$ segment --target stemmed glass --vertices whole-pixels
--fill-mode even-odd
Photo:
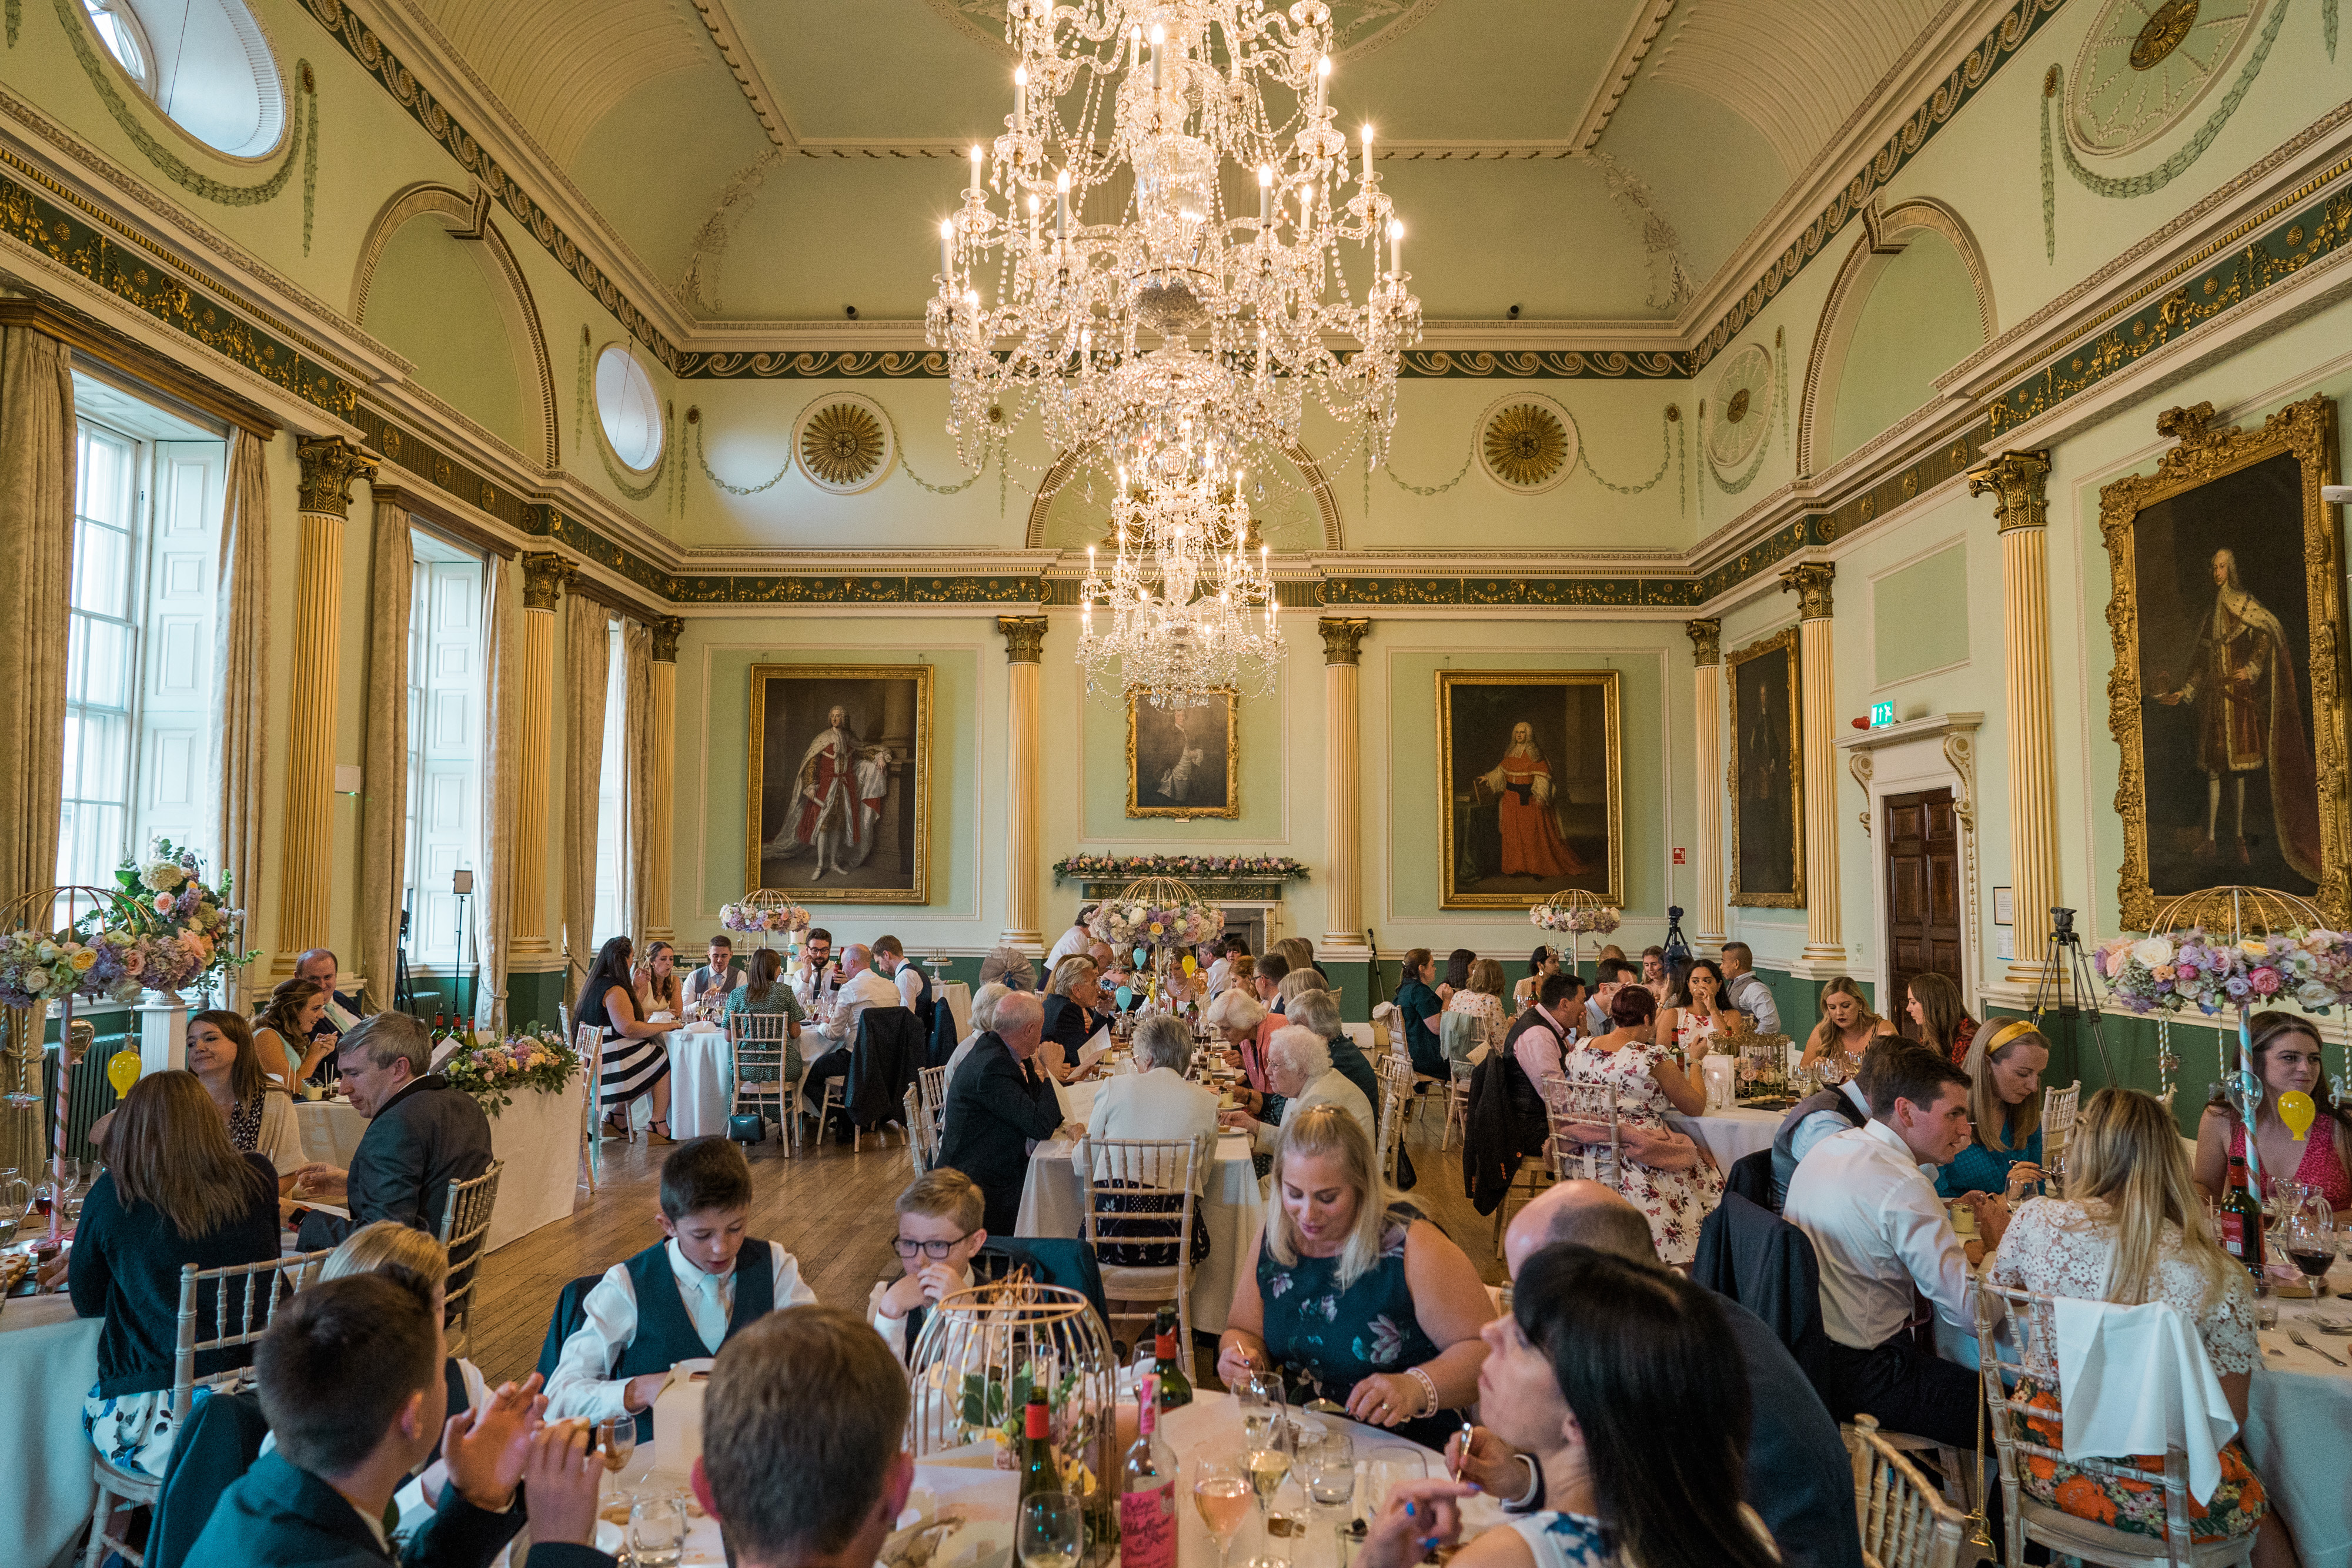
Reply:
[[[53,1166],[58,1204],[68,1216],[71,1212],[71,1200],[81,1186],[85,1176],[84,1162],[75,1157],[66,1156],[56,1159]]]
[[[1084,1544],[1083,1517],[1078,1498],[1067,1492],[1035,1492],[1022,1500],[1017,1521],[1016,1552],[1022,1568],[1075,1568]]]
[[[1293,1428],[1279,1413],[1259,1433],[1247,1437],[1246,1464],[1264,1531],[1271,1537],[1271,1503],[1291,1471],[1295,1441]]]
[[[1234,1390],[1242,1415],[1246,1448],[1254,1449],[1267,1447],[1267,1435],[1283,1425],[1286,1414],[1286,1391],[1279,1373],[1270,1368],[1255,1368],[1246,1381]]]
[[[2324,1195],[2315,1197],[2288,1213],[2277,1234],[2288,1256],[2311,1286],[2315,1300],[2325,1296],[2326,1289],[2325,1277],[2336,1260],[2336,1236],[2332,1212]]]
[[[1219,1568],[1229,1568],[1230,1549],[1250,1509],[1251,1483],[1239,1459],[1229,1456],[1203,1454],[1193,1461],[1192,1493],[1197,1511],[1219,1548]]]

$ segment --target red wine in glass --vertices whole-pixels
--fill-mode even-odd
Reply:
[[[2290,1247],[2288,1253],[2289,1258],[2305,1276],[2315,1281],[2326,1274],[2335,1261],[2333,1250],[2299,1250]]]
[[[34,1201],[35,1212],[45,1219],[52,1215],[54,1207],[54,1198],[47,1189],[44,1188],[36,1194]]]

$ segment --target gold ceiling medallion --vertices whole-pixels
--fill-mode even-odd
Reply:
[[[1517,494],[1539,494],[1562,483],[1577,464],[1580,444],[1578,430],[1566,411],[1550,399],[1534,394],[1515,394],[1491,406],[1480,420],[1477,444],[1479,459],[1488,476],[1505,488]]]
[[[2137,35],[2127,57],[2132,69],[2144,72],[2157,67],[2180,45],[2194,26],[2200,7],[2199,0],[2168,0],[2148,19]]]
[[[1727,422],[1737,423],[1744,420],[1750,404],[1750,391],[1744,387],[1738,391],[1726,407],[1725,415]]]
[[[1771,353],[1760,344],[1748,344],[1733,352],[1725,361],[1713,389],[1714,406],[1721,412],[1714,421],[1703,423],[1705,448],[1719,474],[1735,475],[1756,453],[1769,431],[1774,394]]]
[[[793,446],[804,475],[818,488],[837,495],[853,495],[871,488],[887,476],[895,453],[889,419],[877,405],[860,395],[835,393],[814,403],[801,415]]]

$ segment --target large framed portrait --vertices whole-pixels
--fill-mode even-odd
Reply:
[[[1437,672],[1436,693],[1442,801],[1443,908],[1528,908],[1570,888],[1591,892],[1611,905],[1624,904],[1620,674],[1611,672]]]
[[[1138,692],[1128,695],[1128,818],[1238,818],[1238,777],[1237,692],[1230,687],[1208,693],[1206,701],[1188,706],[1160,707]]]
[[[929,901],[929,754],[933,708],[933,668],[929,665],[753,664],[751,673],[746,889],[774,889],[798,903],[923,904]]]
[[[1736,905],[1793,908],[1805,906],[1799,631],[1791,627],[1729,654],[1726,659],[1730,703],[1731,805],[1728,903]]]
[[[2316,396],[2276,412],[2257,429],[2211,426],[2211,404],[2164,411],[2157,428],[2179,444],[2160,455],[2155,474],[2130,476],[2101,488],[2101,527],[2112,570],[2110,728],[2121,754],[2116,807],[2125,831],[2117,897],[2125,929],[2149,929],[2162,901],[2223,885],[2253,885],[2293,894],[2316,903],[2331,927],[2352,921],[2348,883],[2341,531],[2320,490],[2336,476],[2336,404]]]

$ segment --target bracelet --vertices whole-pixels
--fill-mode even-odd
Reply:
[[[1434,1414],[1439,1407],[1439,1396],[1433,1381],[1428,1373],[1419,1366],[1406,1368],[1407,1375],[1415,1379],[1420,1383],[1427,1396],[1427,1405],[1420,1414],[1424,1416]]]
[[[1538,1461],[1530,1454],[1522,1453],[1515,1456],[1528,1467],[1528,1483],[1521,1497],[1502,1503],[1507,1510],[1524,1511],[1536,1506],[1542,1492],[1543,1479]]]

